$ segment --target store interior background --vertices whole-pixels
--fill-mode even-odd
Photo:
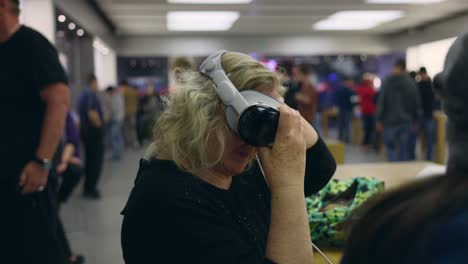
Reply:
[[[215,50],[223,49],[247,53],[262,61],[273,64],[287,60],[314,65],[321,81],[334,81],[338,73],[352,74],[370,72],[382,80],[389,75],[394,61],[399,58],[406,58],[408,70],[417,70],[422,66],[426,67],[431,77],[442,70],[445,56],[455,38],[468,28],[468,0],[416,0],[415,2],[433,2],[429,4],[403,4],[399,1],[388,0],[386,4],[363,0],[253,0],[249,3],[239,4],[202,4],[170,3],[165,0],[21,0],[21,22],[42,32],[58,48],[60,59],[68,74],[72,96],[72,107],[76,106],[77,97],[86,85],[86,77],[90,72],[96,75],[102,89],[125,79],[145,90],[149,80],[156,92],[165,94],[168,88],[170,63],[175,57],[188,56],[198,62]],[[105,199],[95,204],[85,206],[86,201],[76,201],[73,205],[74,209],[65,208],[63,214],[72,242],[79,251],[85,253],[92,263],[122,263],[119,242],[120,211],[126,199],[135,175],[139,154],[135,154],[122,165],[106,165],[103,185],[108,185]],[[170,31],[167,27],[167,15],[169,11],[237,11],[241,15],[228,31]],[[401,11],[401,18],[365,30],[314,30],[314,25],[339,11]],[[345,163],[374,162],[383,162],[382,156],[363,154],[357,146],[346,145]],[[100,224],[87,226],[89,215],[96,215]],[[328,137],[336,137],[332,129]]]
[[[184,4],[189,1],[143,0],[23,0],[21,20],[44,34],[57,46],[60,56],[69,76],[74,98],[85,85],[84,81],[87,74],[94,71],[103,87],[117,84],[120,79],[133,78],[153,78],[156,91],[164,91],[168,85],[168,69],[170,60],[179,56],[194,57],[198,62],[214,50],[222,49],[243,52],[265,61],[275,59],[279,62],[286,60],[320,66],[331,66],[330,73],[341,71],[347,73],[356,71],[371,72],[382,78],[389,74],[393,61],[397,58],[407,58],[408,70],[415,70],[424,65],[432,76],[441,71],[446,51],[456,36],[463,32],[468,20],[468,2],[461,0],[412,0],[416,2],[433,4],[397,4],[403,1],[385,0],[386,4],[378,3],[373,4],[371,0],[320,1],[295,0],[291,1],[271,0],[254,0],[247,4]],[[166,15],[170,11],[237,11],[241,15],[227,31],[171,31],[167,29]],[[313,25],[337,12],[346,10],[387,11],[402,11],[402,17],[367,30],[316,30]],[[59,19],[62,14],[65,20]]]

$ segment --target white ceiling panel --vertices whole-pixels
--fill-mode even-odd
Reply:
[[[313,29],[313,24],[332,15],[337,12],[342,11],[377,10],[400,10],[405,13],[402,18],[383,24],[371,29],[362,31],[343,31],[342,34],[380,34],[391,33],[413,28],[438,19],[449,17],[456,13],[468,10],[468,0],[446,0],[440,3],[428,4],[368,4],[366,0],[254,0],[249,4],[170,4],[165,0],[97,0],[116,26],[118,35],[192,35],[197,34],[212,35],[287,35],[294,34],[311,35],[319,33]],[[228,31],[220,32],[169,32],[166,25],[166,14],[170,11],[240,11],[240,17]],[[336,31],[332,32],[321,31],[320,34],[336,34]]]

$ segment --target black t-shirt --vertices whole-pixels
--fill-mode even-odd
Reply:
[[[1,90],[0,117],[2,124],[0,131],[0,159],[2,163],[2,173],[0,173],[0,183],[16,181],[23,166],[34,157],[40,138],[45,111],[45,105],[40,96],[40,92],[49,85],[56,83],[66,83],[67,81],[65,73],[59,61],[56,50],[48,40],[36,31],[26,26],[22,26],[9,40],[0,44],[0,86]]]
[[[433,119],[433,114],[435,103],[434,93],[431,80],[423,80],[418,83],[419,92],[420,92],[423,115],[424,119],[427,120]]]
[[[240,263],[245,264],[272,263],[265,259],[266,245],[270,220],[270,193],[259,168],[255,166],[243,174],[233,177],[231,188],[227,191],[217,188],[179,169],[172,161],[162,160],[142,160],[135,184],[123,213],[124,217],[122,228],[122,245],[124,258],[127,264],[174,263]],[[325,186],[333,175],[336,168],[336,163],[323,141],[319,140],[316,145],[307,151],[305,186],[305,196],[311,195]]]

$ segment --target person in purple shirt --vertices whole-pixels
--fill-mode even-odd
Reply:
[[[66,118],[66,124],[63,139],[63,148],[59,154],[60,158],[57,162],[55,173],[61,177],[61,183],[58,189],[57,198],[57,202],[61,204],[65,203],[69,198],[73,191],[80,181],[83,171],[83,165],[80,156],[80,137],[78,127],[78,121],[75,113],[68,111]],[[58,221],[58,228],[57,233],[66,255],[68,258],[70,264],[80,264],[85,263],[85,258],[81,255],[73,253],[63,225],[60,218]]]
[[[57,174],[62,175],[62,182],[58,194],[58,202],[62,203],[66,202],[69,198],[72,192],[79,182],[83,173],[83,166],[82,162],[80,158],[80,138],[78,129],[77,125],[77,121],[74,117],[72,112],[68,112],[67,114],[65,134],[64,137],[65,144],[64,148],[62,152],[60,163],[57,167]]]
[[[85,153],[85,179],[83,196],[94,199],[100,199],[100,194],[97,188],[98,181],[101,173],[104,154],[104,129],[103,131],[104,118],[101,104],[98,98],[98,93],[99,91],[97,79],[94,75],[90,75],[88,81],[88,87],[84,90],[79,99],[78,107],[79,111],[81,126],[81,136],[83,141]]]
[[[467,152],[468,146],[468,80],[468,32],[457,39],[448,52],[440,82],[434,82],[435,90],[441,95],[444,110],[448,117],[448,131],[449,157],[445,175],[428,178],[387,194],[368,205],[366,211],[354,226],[347,243],[342,264],[361,264],[365,263],[394,264],[424,263],[439,264],[463,264],[468,263],[468,158]]]

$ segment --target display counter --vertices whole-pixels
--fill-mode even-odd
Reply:
[[[333,179],[346,179],[358,177],[365,177],[370,176],[381,180],[385,182],[385,190],[390,190],[415,181],[417,180],[416,176],[425,168],[430,165],[435,165],[435,163],[429,162],[403,162],[399,163],[373,163],[353,164],[339,165]],[[342,256],[342,250],[338,249],[321,249],[334,264],[339,264]],[[318,252],[314,251],[314,264],[328,264],[325,260]]]

